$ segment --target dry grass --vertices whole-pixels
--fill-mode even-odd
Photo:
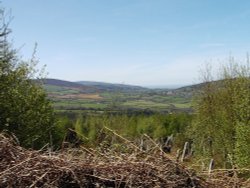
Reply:
[[[55,153],[29,150],[27,150],[17,145],[14,140],[9,135],[0,134],[0,187],[91,187],[140,187],[144,188],[161,187],[181,188],[190,187],[203,188],[228,187],[223,178],[221,178],[221,182],[218,181],[214,184],[216,178],[210,177],[210,183],[201,178],[196,176],[194,172],[185,168],[185,167],[166,156],[157,145],[146,152],[141,150],[134,144],[126,140],[124,140],[128,148],[127,152],[118,152],[114,150],[109,150],[102,148],[93,149],[89,148],[81,147],[81,149],[72,149]],[[119,140],[125,139],[120,136]]]

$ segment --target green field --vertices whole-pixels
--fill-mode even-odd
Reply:
[[[58,110],[62,110],[67,111],[67,110],[76,111],[103,110],[110,109],[123,110],[130,109],[143,110],[162,111],[169,111],[173,110],[182,111],[186,111],[190,110],[191,106],[191,98],[176,94],[168,94],[165,92],[150,90],[151,91],[119,92],[107,92],[107,91],[92,93],[85,93],[78,88],[74,88],[64,87],[52,85],[44,85],[49,97],[52,99],[54,107]]]

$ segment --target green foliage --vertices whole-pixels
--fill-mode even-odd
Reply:
[[[250,165],[250,145],[250,136],[249,138],[250,132],[250,125],[244,125],[238,124],[236,128],[236,138],[237,140],[235,148],[235,152],[236,162],[239,167],[246,167]]]
[[[79,115],[76,121],[74,126],[75,130],[79,137],[85,137],[87,130],[88,132],[88,127],[84,126],[87,124],[84,122],[84,120],[83,116]]]
[[[1,28],[0,33],[0,130],[7,130],[14,133],[20,141],[21,145],[28,147],[33,147],[38,148],[50,142],[54,131],[54,122],[53,109],[49,101],[47,100],[46,95],[43,89],[35,84],[32,80],[38,72],[35,68],[37,62],[33,55],[31,60],[26,62],[19,59],[16,54],[15,50],[11,49],[10,45],[6,39],[10,31],[7,27],[7,25],[4,21],[4,12],[1,12],[0,19]]]
[[[71,120],[66,116],[63,116],[61,115],[56,117],[56,123],[54,129],[53,140],[53,144],[58,148],[59,148],[61,144],[64,140],[66,135],[69,128],[72,129],[73,129],[74,122]]]
[[[242,166],[242,164],[250,166],[250,156],[248,153],[250,140],[248,138],[250,110],[250,73],[249,62],[245,65],[238,65],[231,57],[230,62],[227,66],[223,66],[220,73],[219,81],[213,82],[212,74],[210,69],[208,69],[203,73],[204,79],[202,80],[206,83],[203,88],[197,96],[195,109],[196,115],[190,130],[190,136],[193,140],[195,145],[196,156],[204,158],[208,157],[215,159],[218,166],[228,167],[227,161],[231,160],[227,157],[232,155],[232,159],[236,164]]]
[[[78,115],[74,122],[74,128],[77,133],[78,137],[86,144],[97,144],[103,142],[111,145],[116,144],[116,140],[113,134],[106,130],[104,127],[107,127],[121,135],[131,140],[135,140],[141,137],[141,135],[146,134],[152,138],[158,140],[167,136],[173,134],[176,139],[175,147],[182,147],[185,140],[185,136],[186,127],[188,127],[191,122],[191,115],[185,114],[179,114],[163,115],[159,114],[147,116],[143,115],[136,115],[130,116],[122,114],[120,115],[105,114],[103,115]]]

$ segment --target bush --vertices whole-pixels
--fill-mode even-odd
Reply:
[[[213,81],[212,77],[211,70],[207,69],[203,74],[204,80],[203,79],[204,85],[196,99],[195,115],[195,119],[193,122],[190,133],[190,137],[194,140],[196,155],[203,158],[209,157],[210,158],[215,158],[217,166],[232,167],[232,162],[240,166],[246,165],[250,166],[249,148],[250,144],[249,136],[250,116],[250,71],[249,62],[247,61],[246,65],[238,65],[231,57],[228,65],[222,67],[220,74],[219,81]],[[230,164],[226,162],[230,160]]]
[[[7,38],[10,32],[8,25],[4,21],[4,11],[1,10],[0,19],[1,28],[0,31],[0,130],[7,130],[14,133],[18,138],[22,146],[29,147],[39,148],[47,143],[52,141],[52,136],[54,129],[54,121],[53,109],[50,102],[48,101],[44,90],[33,81],[32,81],[36,76],[37,71],[35,68],[37,61],[34,56],[28,61],[24,61],[18,58],[16,51],[12,49],[10,43],[8,43]]]

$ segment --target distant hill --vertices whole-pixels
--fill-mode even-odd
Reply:
[[[200,84],[195,84],[181,87],[176,89],[173,89],[177,92],[191,92],[196,91],[202,89],[203,86],[204,88],[205,84],[206,83],[198,83]]]
[[[210,83],[215,84],[218,88],[223,87],[223,83],[224,84],[223,80],[218,80],[210,82],[196,84],[182,87],[178,88],[173,90],[173,92],[180,95],[193,96],[193,94],[198,92],[202,90],[202,88],[206,86],[206,84]]]
[[[196,93],[202,89],[203,86],[204,88],[205,83],[198,83],[200,84],[188,85],[190,86],[185,86],[172,90],[173,94],[187,98],[191,98],[190,99],[193,97],[194,93]]]
[[[61,88],[65,90],[65,89],[69,89],[81,91],[83,93],[93,93],[97,92],[98,89],[94,87],[89,86],[85,86],[78,83],[68,81],[56,79],[52,79],[50,78],[48,79],[36,80],[36,82],[40,81],[44,84],[45,88]]]
[[[164,91],[168,91],[172,92],[176,94],[183,93],[187,93],[189,96],[189,94],[199,90],[204,86],[204,83],[196,84],[188,86],[184,86],[176,89],[155,89],[151,88],[151,89],[145,87],[139,86],[130,85],[122,84],[116,84],[103,82],[87,81],[80,81],[74,82],[56,79],[48,78],[50,79],[45,79],[41,80],[44,85],[47,86],[54,86],[66,88],[70,89],[75,89],[84,91],[89,92],[106,92],[104,91],[113,92],[151,92]],[[37,79],[36,82],[38,82]]]
[[[139,86],[130,85],[120,84],[115,84],[102,82],[82,81],[74,82],[56,79],[54,79],[48,78],[50,79],[45,79],[41,80],[43,84],[44,84],[46,88],[56,87],[56,88],[60,87],[64,88],[71,89],[75,90],[76,89],[82,92],[82,93],[86,93],[105,92],[139,92],[146,91],[150,90],[150,89]],[[38,82],[38,80],[35,81]]]
[[[194,94],[200,91],[207,83],[203,83],[177,88],[179,89],[150,89],[138,86],[119,84],[115,84],[100,82],[81,81],[77,82],[72,82],[55,79],[45,79],[40,81],[44,83],[43,87],[44,87],[49,97],[53,102],[54,106],[57,110],[68,111],[83,111],[96,113],[96,111],[101,112],[106,110],[123,111],[133,112],[137,111],[140,112],[151,111],[164,113],[177,112],[192,112],[192,105],[191,101]],[[215,81],[214,83],[220,87],[224,83],[220,81]],[[35,81],[39,83],[39,80]]]
[[[51,85],[65,87],[81,88],[85,88],[84,86],[78,83],[67,81],[56,79],[43,79],[42,82],[46,85]]]
[[[80,84],[84,86],[91,86],[96,88],[102,91],[119,91],[123,92],[130,91],[145,91],[150,89],[139,86],[130,85],[120,84],[116,84],[101,82],[85,81],[79,81],[74,83]]]
[[[149,89],[145,87],[121,84],[116,84],[101,82],[95,82],[85,81],[73,82],[56,79],[46,79],[42,80],[35,80],[38,82],[42,81],[49,98],[52,99],[54,106],[57,110],[76,111],[82,110],[87,112],[96,111],[101,111],[113,109],[117,111],[123,110],[128,111],[145,111],[165,112],[163,113],[170,112],[181,111],[190,112],[192,92],[197,86],[189,86],[177,89]]]

